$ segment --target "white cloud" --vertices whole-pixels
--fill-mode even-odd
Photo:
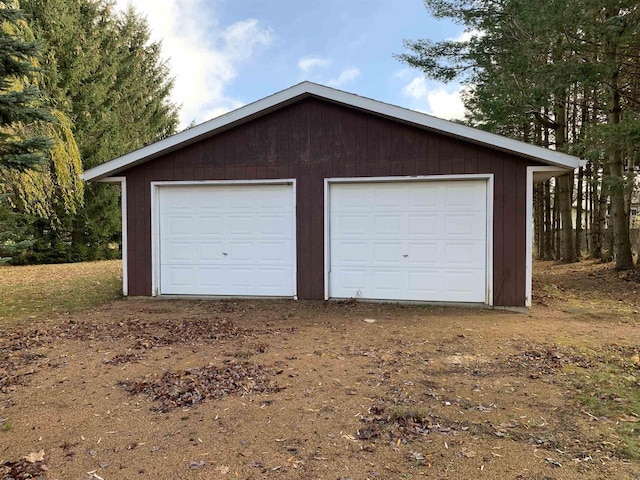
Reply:
[[[403,88],[402,93],[406,96],[414,100],[424,100],[428,94],[426,79],[423,77],[415,77],[412,81]]]
[[[298,67],[304,74],[309,73],[309,71],[315,68],[323,68],[328,66],[331,64],[331,60],[326,58],[307,56],[308,57],[301,58],[298,62]]]
[[[457,41],[462,42],[467,42],[475,37],[481,38],[481,37],[485,36],[485,32],[477,29],[464,29],[458,36],[450,38],[449,40]]]
[[[198,123],[209,119],[208,115],[225,113],[243,104],[236,99],[230,98],[224,92],[238,74],[238,70],[244,62],[252,58],[260,48],[270,45],[273,40],[273,32],[254,19],[248,19],[228,25],[220,25],[212,11],[211,2],[199,0],[116,0],[116,6],[122,10],[130,4],[149,21],[153,40],[162,40],[162,54],[168,61],[175,83],[172,98],[180,107],[181,128],[194,121]]]
[[[465,115],[466,111],[461,98],[462,89],[461,87],[451,92],[447,92],[444,88],[439,88],[436,90],[431,92],[427,95],[427,99],[429,106],[429,110],[432,115],[449,120],[458,119],[463,119]]]
[[[357,67],[352,66],[342,71],[337,77],[332,79],[327,82],[328,85],[334,87],[341,87],[351,82],[360,76],[361,72]]]
[[[415,73],[415,69],[409,68],[402,68],[404,69],[397,70],[392,73],[391,77],[392,79],[405,80],[412,77]]]
[[[458,85],[453,89],[445,89],[442,85],[435,88],[430,88],[425,77],[414,77],[402,90],[403,95],[412,100],[413,108],[447,120],[459,119],[463,119],[466,112],[462,99],[463,87]]]

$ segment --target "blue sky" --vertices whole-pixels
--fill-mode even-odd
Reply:
[[[464,113],[459,98],[460,85],[445,85],[425,80],[419,71],[410,68],[396,60],[392,55],[404,52],[403,39],[429,38],[433,40],[460,37],[463,27],[431,18],[422,0],[208,0],[116,0],[117,7],[123,8],[130,3],[149,20],[153,38],[163,40],[163,52],[176,79],[174,101],[182,106],[181,125],[186,126],[193,121],[199,123],[305,80],[309,80],[386,102],[411,108],[445,118],[460,118]]]

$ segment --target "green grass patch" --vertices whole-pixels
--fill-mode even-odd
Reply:
[[[73,264],[23,266],[0,266],[0,325],[11,325],[29,319],[46,317],[57,313],[70,312],[99,305],[120,298],[122,294],[122,282],[121,261],[88,262]]]
[[[592,367],[588,369],[577,369],[571,368],[577,389],[576,399],[580,402],[585,412],[598,418],[607,419],[606,428],[609,432],[613,431],[618,438],[615,451],[619,456],[633,460],[640,460],[640,359],[638,347],[616,347],[597,352],[591,356]]]

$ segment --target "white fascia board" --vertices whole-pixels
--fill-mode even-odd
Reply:
[[[210,136],[220,129],[268,112],[275,107],[284,105],[301,96],[316,96],[337,103],[409,123],[464,140],[521,156],[569,170],[584,166],[586,162],[576,157],[545,148],[529,144],[467,126],[445,120],[422,113],[310,82],[304,82],[252,103],[157,142],[88,170],[81,177],[87,181],[98,180],[196,141],[200,138]]]

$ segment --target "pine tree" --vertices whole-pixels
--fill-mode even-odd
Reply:
[[[454,20],[476,34],[466,41],[406,41],[408,52],[399,56],[400,60],[423,71],[428,77],[446,81],[458,79],[470,86],[465,101],[471,124],[513,137],[585,156],[591,160],[587,184],[591,191],[591,205],[599,207],[597,212],[587,212],[597,238],[592,239],[592,251],[599,255],[598,246],[607,235],[612,239],[609,254],[615,250],[616,269],[633,268],[629,247],[628,216],[628,204],[637,154],[637,144],[633,146],[640,104],[638,81],[640,74],[640,38],[637,33],[640,22],[640,8],[634,0],[458,0],[426,0],[425,4],[435,16]],[[557,237],[563,261],[573,261],[579,253],[576,248],[580,244],[572,231],[572,191],[583,192],[579,185],[576,189],[573,175],[556,179],[550,199],[537,203],[547,209],[553,205],[555,222],[547,221],[547,214],[537,214],[538,221],[545,220],[539,238],[552,237],[556,226],[563,233]],[[602,234],[609,198],[612,206],[611,228]],[[575,201],[581,210],[583,199],[579,196]]]

